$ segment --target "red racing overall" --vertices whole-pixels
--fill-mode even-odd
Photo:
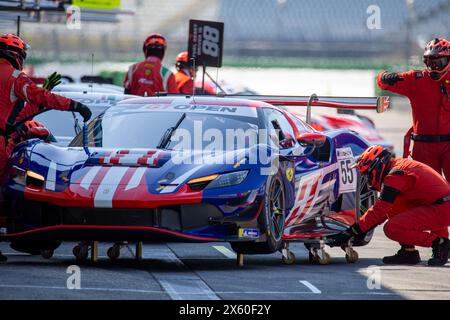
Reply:
[[[143,61],[132,65],[125,77],[124,83],[125,93],[142,96],[153,96],[157,92],[178,93],[177,83],[176,85],[175,77],[172,72],[161,64],[161,58],[150,56]]]
[[[48,108],[60,110],[69,110],[72,100],[66,98],[52,93],[44,89],[37,86],[22,72],[16,69],[5,59],[0,59],[0,152],[0,175],[2,176],[11,148],[7,149],[5,137],[7,127],[29,116],[38,112],[44,108]]]
[[[414,140],[414,145],[412,155],[413,159],[419,161],[428,165],[441,174],[443,172],[447,180],[450,181],[450,75],[448,74],[439,81],[432,80],[428,72],[411,70],[398,75],[403,79],[391,85],[382,82],[381,78],[383,73],[379,74],[377,80],[378,86],[382,89],[403,95],[409,98],[412,110],[413,126],[412,140]]]
[[[387,237],[402,244],[400,245],[431,247],[433,242],[437,237],[448,238],[448,226],[450,226],[450,184],[440,175],[430,167],[417,161],[406,159],[393,159],[387,166],[387,174],[381,186],[381,196],[375,203],[357,222],[362,232],[366,232],[388,220],[383,228]]]
[[[187,73],[188,71],[183,70],[179,70],[175,73],[175,77],[177,86],[179,93],[185,94],[188,95],[192,95],[193,93],[194,86],[194,82],[191,76]]]

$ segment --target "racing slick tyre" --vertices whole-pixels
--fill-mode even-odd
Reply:
[[[269,177],[266,183],[266,190],[263,208],[258,218],[260,229],[265,231],[266,235],[266,241],[262,242],[252,242],[248,241],[244,242],[230,242],[232,249],[239,254],[269,254],[278,251],[281,247],[284,228],[285,216],[285,191],[281,175],[279,173]]]
[[[20,252],[26,253],[32,255],[41,255],[42,251],[53,251],[59,247],[61,243],[60,241],[54,241],[44,240],[40,241],[30,240],[15,240],[10,243],[10,247],[14,250]]]
[[[355,202],[356,200],[356,206],[357,218],[360,218],[375,202],[377,198],[377,194],[375,191],[371,190],[368,183],[367,178],[363,178],[358,172],[357,188],[356,197]],[[373,230],[370,231],[357,237],[356,236],[353,242],[353,246],[363,246],[369,243],[373,235]]]

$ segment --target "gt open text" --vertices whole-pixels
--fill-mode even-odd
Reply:
[[[203,316],[209,318],[215,315],[234,316],[239,315],[268,316],[270,311],[271,305],[255,304],[225,304],[221,306],[194,306],[187,304],[179,308],[178,314],[181,316]]]

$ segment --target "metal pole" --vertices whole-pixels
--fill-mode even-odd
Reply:
[[[202,94],[204,94],[205,77],[206,72],[206,68],[205,64],[203,64],[203,68],[202,83]]]
[[[412,54],[412,27],[415,17],[414,7],[415,5],[415,0],[406,0],[407,14],[406,26],[405,49],[405,56],[407,68],[409,66],[410,62],[410,58]]]
[[[20,37],[20,30],[21,20],[21,16],[19,16],[21,15],[17,16],[17,31],[16,35]]]
[[[311,122],[311,111],[312,103],[318,101],[318,97],[315,93],[311,95],[308,102],[307,107],[306,119],[306,123],[310,124]]]

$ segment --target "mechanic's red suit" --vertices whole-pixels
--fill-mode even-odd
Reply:
[[[382,72],[377,79],[378,85],[381,89],[397,93],[408,97],[411,103],[413,122],[413,133],[412,137],[414,144],[412,155],[414,159],[428,165],[442,175],[442,170],[447,180],[450,181],[450,77],[449,73],[439,81],[435,81],[431,79],[428,72],[411,70],[411,71],[398,74],[403,80],[397,82],[393,85],[384,84],[381,80]]]
[[[161,60],[157,57],[149,56],[144,61],[131,65],[125,77],[124,82],[125,93],[142,96],[153,96],[157,92],[178,93],[178,89],[176,84],[175,77],[171,71],[161,64]]]
[[[450,184],[440,175],[430,167],[417,161],[406,159],[393,159],[387,166],[387,174],[383,181],[380,198],[375,203],[359,220],[358,225],[364,233],[388,220],[383,228],[387,237],[398,242],[402,245],[432,247],[432,241],[439,237],[448,238],[448,226],[450,226]]]
[[[191,76],[183,70],[179,70],[175,73],[175,77],[177,86],[179,93],[192,95],[194,87],[194,82]]]
[[[0,176],[1,176],[12,148],[11,145],[7,148],[5,138],[5,132],[7,125],[11,125],[28,116],[36,113],[45,108],[61,110],[68,110],[71,104],[71,100],[61,96],[56,95],[44,89],[37,86],[31,81],[29,77],[22,72],[16,69],[6,60],[0,58],[0,139]]]

